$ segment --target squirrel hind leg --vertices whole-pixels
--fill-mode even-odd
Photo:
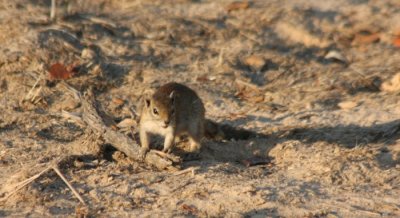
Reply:
[[[191,137],[189,138],[190,144],[190,152],[199,152],[201,148],[201,143],[199,139],[197,138]]]
[[[200,122],[195,125],[194,125],[190,127],[188,132],[190,145],[190,152],[199,152],[201,147],[201,141],[204,135],[204,124]]]
[[[205,137],[216,140],[222,140],[226,139],[226,136],[224,132],[221,128],[221,125],[214,121],[207,119],[206,118],[204,125],[204,131]]]

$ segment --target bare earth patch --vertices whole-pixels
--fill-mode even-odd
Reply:
[[[400,28],[400,4],[399,0],[255,1],[244,2],[195,0],[163,1],[128,0],[124,1],[58,1],[55,21],[49,21],[50,1],[3,1],[0,7],[0,216],[62,217],[81,216],[130,217],[354,217],[400,217],[400,117],[399,96],[400,50],[396,42]],[[200,157],[184,160],[181,166],[183,173],[159,170],[131,159],[89,129],[79,119],[83,111],[81,103],[67,87],[73,87],[82,93],[92,89],[100,107],[107,113],[114,128],[138,143],[136,111],[142,94],[147,88],[154,88],[171,81],[183,83],[196,90],[206,106],[207,117],[223,124],[252,131],[255,136],[247,140],[227,141],[205,140]],[[62,157],[57,166],[87,205],[83,206],[54,170],[49,170],[13,194],[9,195],[24,180],[38,173],[55,160]],[[181,142],[173,153],[184,156],[186,142]],[[48,70],[57,63],[57,72]]]

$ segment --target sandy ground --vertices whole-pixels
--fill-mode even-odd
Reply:
[[[329,0],[251,1],[249,5],[232,5],[231,1],[181,0],[173,1],[115,0],[85,1],[58,1],[56,19],[49,22],[50,1],[4,1],[0,2],[0,185],[0,217],[70,217],[79,214],[103,217],[347,217],[400,217],[400,130],[399,83],[392,79],[400,70],[400,48],[396,47],[393,40],[400,31],[400,2],[396,0]],[[56,62],[75,67],[76,74],[63,81],[82,92],[92,87],[102,107],[118,122],[131,118],[130,107],[135,108],[144,90],[171,81],[184,83],[196,90],[205,103],[208,117],[222,123],[251,130],[260,136],[246,140],[205,141],[199,159],[184,161],[182,168],[195,167],[195,172],[178,175],[171,172],[158,171],[128,158],[108,145],[105,150],[94,152],[91,148],[103,143],[83,126],[63,115],[62,111],[79,114],[82,110],[80,105],[58,80],[51,80],[48,70]],[[47,172],[12,196],[7,197],[17,183],[33,175],[54,159],[63,155],[69,155],[60,165],[60,170],[81,195],[89,209],[85,211],[63,181],[52,171]],[[272,159],[271,163],[248,167],[242,164],[244,159]],[[124,130],[130,136],[138,130],[134,122]]]

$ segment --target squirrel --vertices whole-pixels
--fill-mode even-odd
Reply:
[[[238,131],[231,127],[227,126],[221,126],[215,122],[205,118],[205,108],[202,101],[195,91],[184,85],[174,82],[170,82],[158,88],[155,92],[151,93],[147,92],[143,97],[144,102],[142,108],[139,125],[139,132],[143,157],[150,149],[150,134],[157,134],[164,137],[164,143],[163,152],[170,153],[176,139],[184,135],[188,136],[190,144],[190,152],[199,152],[201,145],[201,141],[204,136],[211,138],[227,139],[225,138],[245,139],[252,135],[250,131],[244,130]]]

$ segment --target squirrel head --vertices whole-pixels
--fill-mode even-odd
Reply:
[[[166,128],[171,125],[174,125],[175,119],[175,94],[173,90],[172,92],[168,93],[154,92],[156,93],[146,93],[144,97],[144,102],[145,108],[153,119],[155,121],[159,122],[160,125],[164,128]]]

